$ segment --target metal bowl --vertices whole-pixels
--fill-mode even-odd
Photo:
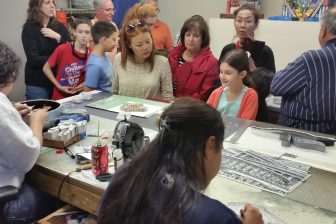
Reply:
[[[46,107],[50,107],[50,109],[48,109],[48,117],[47,122],[50,121],[56,120],[61,114],[62,112],[62,108],[61,104],[55,101],[51,100],[41,99],[37,99],[39,100],[31,100],[20,102],[26,104],[33,109],[40,109]]]

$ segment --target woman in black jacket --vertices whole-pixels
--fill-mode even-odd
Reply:
[[[44,65],[57,46],[70,40],[70,38],[67,29],[55,19],[55,2],[52,0],[30,0],[27,12],[27,19],[25,24],[24,24],[21,37],[27,60],[25,67],[26,98],[29,100],[36,99],[50,99],[53,89],[53,85],[43,73],[42,69]]]
[[[234,13],[234,24],[236,31],[238,39],[236,42],[227,45],[223,48],[221,53],[220,58],[224,57],[225,54],[234,49],[242,49],[251,53],[250,68],[251,73],[258,67],[263,67],[272,72],[275,73],[275,64],[273,52],[271,48],[266,45],[264,41],[258,41],[254,39],[254,32],[257,28],[259,24],[260,14],[254,6],[250,4],[245,4],[238,8]]]

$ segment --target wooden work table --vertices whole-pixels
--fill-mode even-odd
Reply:
[[[232,202],[250,202],[261,206],[288,223],[319,223],[332,224],[336,223],[336,173],[324,171],[316,168],[311,168],[311,177],[308,181],[292,192],[284,197],[245,185],[217,176],[212,182],[206,190],[205,194],[226,204]],[[75,161],[69,157],[66,153],[60,154],[56,154],[54,150],[50,150],[41,154],[36,164],[28,175],[29,180],[39,188],[56,197],[57,197],[62,181],[71,170],[78,166]],[[60,199],[67,203],[82,209],[90,213],[97,215],[100,201],[103,195],[106,185],[97,185],[80,177],[78,173],[66,178],[62,187],[60,195]],[[224,151],[227,144],[236,144],[239,138],[249,126],[254,125],[269,127],[274,127],[276,125],[257,122],[242,120],[230,117],[223,117],[226,124],[226,137],[233,135],[230,142],[224,144]],[[87,101],[81,104],[76,104],[76,108],[86,108],[92,116],[94,123],[96,118],[104,119],[103,123],[110,128],[116,123],[116,113],[85,107]],[[157,131],[157,126],[156,122],[158,115],[154,115],[146,119],[135,117],[130,120],[138,123],[143,127],[147,129],[152,129]],[[111,96],[105,93],[93,94],[93,101]],[[315,200],[318,196],[322,200]],[[307,197],[307,193],[311,195],[311,197]],[[107,122],[107,119],[111,121],[111,123]],[[312,196],[316,194],[315,198]]]

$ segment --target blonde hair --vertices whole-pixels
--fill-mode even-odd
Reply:
[[[136,19],[142,20],[147,18],[148,17],[157,17],[157,13],[156,9],[152,4],[146,3],[138,3],[136,4],[128,10],[124,18],[123,25],[123,26],[128,25],[131,20]]]

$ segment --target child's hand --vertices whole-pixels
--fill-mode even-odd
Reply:
[[[58,89],[62,92],[66,93],[67,94],[72,95],[78,92],[72,87],[66,86],[60,86]]]
[[[83,92],[84,88],[84,83],[82,83],[77,86],[72,89],[75,91],[75,93],[82,92]]]
[[[41,32],[44,37],[47,37],[57,40],[58,44],[60,41],[61,37],[62,36],[53,30],[49,28],[43,28],[42,27]]]

